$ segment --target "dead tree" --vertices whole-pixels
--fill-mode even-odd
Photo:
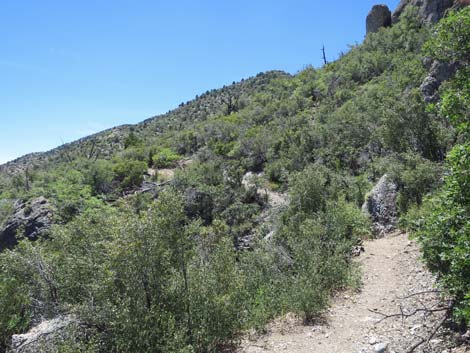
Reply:
[[[222,101],[225,105],[226,103],[227,109],[226,114],[229,115],[233,113],[238,111],[238,106],[239,96],[228,92],[226,96],[222,96]]]
[[[326,52],[324,44],[322,48],[323,59],[324,65],[327,65],[328,63],[326,56]]]
[[[413,353],[417,348],[426,343],[429,343],[437,333],[448,321],[452,317],[452,313],[455,305],[455,299],[450,299],[445,305],[439,304],[439,306],[430,308],[425,305],[419,299],[419,301],[424,306],[416,308],[410,312],[406,312],[400,304],[400,313],[388,314],[380,312],[376,310],[368,310],[371,312],[382,316],[382,318],[375,323],[377,324],[391,318],[401,318],[403,323],[405,319],[406,319],[418,314],[422,313],[427,316],[436,313],[443,313],[443,314],[439,321],[425,337],[420,337],[420,340],[415,343],[409,348],[407,349],[406,353]],[[432,290],[428,291],[423,291],[409,295],[399,299],[406,299],[430,293],[442,293],[438,290]]]

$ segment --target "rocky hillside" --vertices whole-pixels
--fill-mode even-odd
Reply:
[[[135,124],[113,128],[43,153],[28,155],[0,167],[0,352],[161,352],[200,353],[236,350],[245,332],[260,331],[270,322],[287,314],[306,325],[318,322],[329,306],[332,295],[361,285],[356,258],[368,238],[383,238],[375,252],[387,257],[385,246],[406,250],[401,238],[387,238],[399,227],[416,235],[428,268],[441,278],[435,300],[447,304],[441,321],[463,337],[470,319],[470,269],[468,258],[470,196],[468,192],[470,80],[470,10],[463,1],[402,1],[394,12],[382,5],[373,7],[366,20],[367,33],[365,41],[323,68],[308,67],[293,75],[274,70],[204,94],[170,112]],[[366,277],[365,293],[378,305],[385,300],[383,291],[374,291],[372,280]],[[394,336],[400,347],[408,347],[407,334]],[[396,257],[405,264],[408,257],[401,253]],[[392,267],[391,259],[376,262]],[[360,306],[363,317],[367,308]]]
[[[70,159],[79,157],[92,158],[110,158],[116,153],[123,150],[125,138],[132,132],[141,138],[145,138],[150,140],[158,138],[159,134],[171,129],[181,129],[181,125],[205,120],[210,117],[231,112],[237,110],[246,103],[247,98],[263,91],[268,83],[277,78],[289,77],[289,74],[278,71],[261,73],[255,77],[249,78],[222,88],[205,92],[191,101],[182,104],[177,108],[165,114],[152,117],[134,125],[126,125],[118,126],[58,147],[46,152],[29,154],[0,166],[0,173],[13,174],[23,171],[29,166],[41,166],[69,161]]]

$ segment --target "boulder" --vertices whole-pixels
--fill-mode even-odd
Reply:
[[[391,12],[388,7],[389,6],[383,5],[374,5],[367,17],[366,22],[366,34],[371,33],[378,32],[380,28],[390,26],[392,22],[391,16]]]
[[[427,76],[424,80],[420,87],[420,89],[424,99],[427,103],[436,102],[439,98],[438,94],[438,90],[441,84],[445,81],[451,78],[455,73],[458,68],[458,63],[444,63],[436,60],[432,64],[429,72]]]
[[[367,196],[362,208],[363,212],[370,216],[373,224],[373,229],[376,236],[383,236],[387,233],[395,229],[397,221],[397,207],[396,203],[397,195],[397,186],[385,173]]]
[[[7,221],[2,229],[0,229],[0,251],[5,249],[14,247],[18,243],[17,236],[18,233],[31,240],[35,240],[44,234],[49,229],[52,224],[52,219],[53,215],[52,208],[48,200],[43,197],[39,197],[28,201],[16,201],[14,205],[14,213]]]
[[[418,8],[418,14],[421,19],[426,23],[435,24],[445,15],[446,11],[454,5],[454,0],[401,0],[398,6],[394,12],[392,16],[392,23],[395,23],[399,21],[399,18],[407,6],[414,6]]]
[[[46,320],[34,327],[24,334],[13,335],[12,338],[11,353],[33,353],[46,352],[50,353],[59,351],[58,346],[66,340],[69,339],[75,339],[83,333],[82,325],[73,315],[68,315],[64,316],[60,316],[50,320]]]

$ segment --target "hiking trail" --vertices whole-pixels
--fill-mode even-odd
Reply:
[[[303,325],[301,320],[292,315],[288,315],[269,324],[265,334],[247,337],[243,340],[239,353],[263,353],[267,352],[278,353],[283,352],[294,353],[354,353],[385,352],[406,353],[416,344],[424,339],[426,341],[412,352],[460,353],[469,351],[464,348],[454,349],[445,346],[450,340],[445,338],[446,331],[441,328],[429,339],[430,335],[444,318],[445,311],[432,311],[444,309],[448,303],[443,300],[436,291],[434,276],[429,273],[421,262],[419,249],[415,242],[409,240],[406,234],[395,233],[379,239],[364,241],[364,252],[357,258],[362,272],[362,284],[358,290],[338,293],[332,300],[331,306],[315,324],[308,326]],[[396,316],[384,319],[384,314],[401,314]],[[406,316],[417,311],[414,315]]]

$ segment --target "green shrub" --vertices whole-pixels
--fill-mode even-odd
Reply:
[[[132,188],[130,187],[140,186],[143,180],[144,173],[147,169],[147,165],[144,161],[128,160],[121,160],[114,165],[113,170],[119,183],[121,189]]]
[[[442,283],[445,287],[458,301],[457,314],[464,322],[470,322],[470,262],[468,254],[470,241],[470,178],[468,174],[470,167],[470,143],[465,145],[457,145],[451,152],[448,159],[450,170],[450,174],[446,176],[444,188],[432,198],[427,201],[427,210],[418,224],[416,235],[421,243],[425,260],[431,270],[440,274]]]
[[[167,148],[161,148],[153,155],[152,159],[154,166],[158,168],[172,168],[176,167],[177,163],[176,162],[182,159],[182,156],[172,151],[171,149]]]
[[[13,211],[13,203],[11,200],[7,199],[0,199],[0,228],[2,227],[4,223],[12,213]]]
[[[438,274],[442,285],[456,299],[456,307],[454,313],[461,323],[470,324],[470,259],[469,254],[470,230],[470,140],[468,119],[470,108],[470,87],[468,83],[470,78],[469,64],[470,13],[470,7],[458,12],[452,12],[448,17],[441,21],[428,45],[429,51],[439,59],[461,61],[462,66],[456,76],[444,90],[440,106],[440,113],[448,117],[459,134],[458,139],[460,143],[454,146],[447,157],[447,172],[444,179],[444,184],[434,196],[426,201],[425,207],[419,219],[414,222],[415,234],[418,238],[422,246],[424,258],[430,269]]]

